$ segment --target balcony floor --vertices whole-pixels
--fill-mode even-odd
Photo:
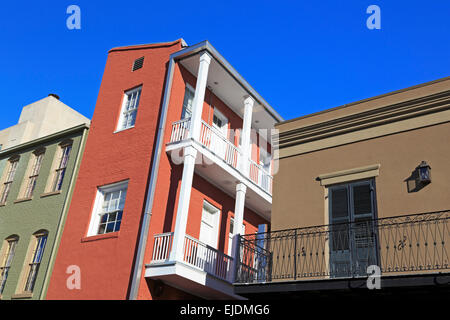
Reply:
[[[388,276],[381,276],[381,289],[368,290],[367,285],[367,278],[345,278],[314,280],[280,281],[267,283],[234,284],[234,292],[249,299],[295,299],[312,298],[359,297],[363,298],[365,294],[374,295],[372,294],[389,296],[412,295],[449,296],[450,292],[450,273],[427,273],[423,274],[398,275]]]
[[[205,299],[222,300],[236,299],[241,300],[246,299],[241,296],[235,294],[231,283],[220,279],[213,276],[204,271],[200,270],[181,262],[177,262],[169,261],[170,262],[154,263],[146,265],[145,277],[150,278],[153,280],[159,280],[173,287]]]

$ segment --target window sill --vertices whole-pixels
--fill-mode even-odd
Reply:
[[[15,294],[11,296],[11,299],[17,299],[32,298],[33,294],[32,292],[22,292],[24,293]]]
[[[44,193],[40,195],[41,198],[55,195],[61,194],[61,190],[57,191],[56,191]]]
[[[133,126],[126,128],[117,130],[113,132],[114,134],[119,133],[123,131],[130,130],[128,129],[132,129],[136,126],[133,125]]]
[[[81,240],[82,244],[84,242],[89,242],[106,239],[117,238],[118,238],[119,235],[119,231],[115,232],[105,234],[89,236],[82,238]]]
[[[15,200],[14,203],[19,203],[23,202],[30,201],[34,198],[31,197],[29,198],[23,198]]]

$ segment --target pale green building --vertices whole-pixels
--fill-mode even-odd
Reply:
[[[17,125],[0,131],[0,165],[0,299],[44,299],[54,260],[58,247],[77,174],[89,128],[89,120],[64,104],[54,94],[23,108],[21,119]]]

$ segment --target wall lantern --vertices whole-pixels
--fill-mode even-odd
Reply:
[[[431,183],[431,168],[427,163],[426,161],[422,161],[418,167],[415,169],[417,170],[418,182],[421,186],[424,186],[430,183]]]

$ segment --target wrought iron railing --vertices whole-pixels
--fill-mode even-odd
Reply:
[[[449,256],[450,256],[449,211],[436,212],[353,222],[293,229],[240,236],[240,258],[237,265],[235,283],[243,283],[319,279],[368,277],[367,268],[371,265],[379,266],[382,275],[427,273],[434,272],[450,272]]]

